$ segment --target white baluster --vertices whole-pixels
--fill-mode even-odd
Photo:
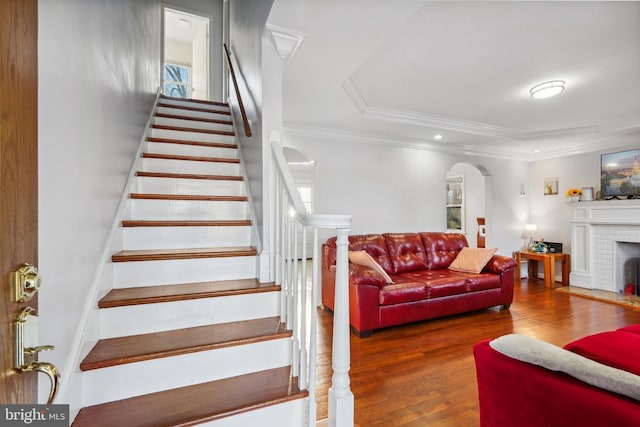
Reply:
[[[310,316],[310,335],[309,339],[310,345],[309,353],[308,394],[309,392],[308,401],[309,399],[307,418],[307,426],[313,426],[316,422],[316,414],[317,410],[316,399],[316,369],[317,347],[317,316],[318,298],[315,289],[320,286],[319,275],[320,258],[318,248],[319,243],[318,238],[318,229],[314,227],[313,232],[312,276],[312,284]]]
[[[307,240],[306,238],[307,228],[303,226],[302,229],[302,243],[301,266],[300,291],[300,359],[299,388],[306,389],[307,385],[307,362],[307,330],[308,326],[307,319],[308,310],[307,303],[306,268],[307,258],[306,250]]]
[[[328,403],[329,407],[329,427],[353,427],[354,413],[354,397],[351,391],[349,374],[350,362],[349,300],[348,279],[348,237],[349,229],[337,229],[336,275],[333,334],[333,353],[332,366],[333,370],[332,385],[329,391]]]
[[[292,319],[292,329],[293,333],[291,342],[292,356],[292,375],[295,377],[299,377],[300,349],[300,342],[299,340],[301,323],[300,314],[300,286],[298,274],[298,258],[297,254],[298,238],[298,228],[299,224],[295,218],[292,218],[292,253],[291,257],[292,275],[292,282],[291,280],[293,294],[292,303],[293,316]]]

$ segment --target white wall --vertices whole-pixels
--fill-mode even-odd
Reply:
[[[40,333],[42,343],[55,345],[57,349],[42,356],[63,369],[69,356],[87,294],[95,275],[134,156],[137,149],[160,82],[160,2],[155,0],[126,0],[105,2],[69,0],[41,0],[39,4],[39,82],[39,267],[44,279],[40,294]],[[45,379],[41,383],[40,400],[48,393],[49,385]]]
[[[571,249],[569,220],[570,222],[571,209],[565,196],[566,190],[570,188],[593,187],[595,193],[600,190],[600,154],[640,148],[640,140],[634,146],[616,147],[614,143],[608,148],[595,152],[576,155],[536,162],[531,164],[529,178],[529,196],[531,217],[530,221],[538,225],[538,236],[548,241],[563,243],[563,251],[569,254]],[[543,188],[544,180],[551,177],[558,178],[558,195],[543,195]]]
[[[175,40],[165,40],[165,61],[170,62],[174,62],[191,65],[193,61],[192,56],[192,47],[190,43],[182,42]]]
[[[273,0],[237,0],[230,3],[230,48],[234,63],[234,68],[246,113],[251,123],[252,137],[245,137],[233,84],[229,83],[230,100],[237,129],[237,137],[249,180],[248,189],[255,209],[258,231],[262,238],[262,247],[268,247],[268,211],[268,195],[265,190],[268,182],[268,167],[264,168],[264,162],[270,160],[268,135],[263,134],[262,117],[263,74],[262,57],[263,44],[262,39],[263,31]]]
[[[464,162],[482,166],[488,171],[487,182],[488,191],[493,198],[492,205],[486,207],[487,228],[494,227],[496,232],[487,236],[487,247],[498,247],[498,253],[509,255],[521,245],[520,229],[527,209],[519,195],[519,183],[526,181],[526,163],[429,151],[400,146],[371,144],[284,132],[283,143],[302,152],[311,160],[316,160],[316,213],[341,213],[353,215],[352,234],[390,232],[444,231],[446,227],[445,197],[446,175],[454,164]]]

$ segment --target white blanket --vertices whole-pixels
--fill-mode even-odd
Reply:
[[[556,346],[530,337],[518,334],[509,334],[490,341],[490,345],[493,349],[514,359],[533,364],[555,371],[562,372],[593,386],[635,399],[640,401],[640,376],[602,364]]]

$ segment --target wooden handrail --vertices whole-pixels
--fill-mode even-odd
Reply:
[[[247,137],[251,137],[252,134],[249,121],[247,117],[243,102],[240,93],[237,81],[231,59],[229,51],[226,44],[223,44],[226,56],[227,61],[234,86],[239,105],[240,110],[243,121],[244,130]]]

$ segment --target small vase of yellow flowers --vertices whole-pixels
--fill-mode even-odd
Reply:
[[[566,191],[566,195],[567,199],[571,202],[576,202],[580,200],[580,195],[581,197],[582,193],[581,189],[577,188],[571,188]]]

